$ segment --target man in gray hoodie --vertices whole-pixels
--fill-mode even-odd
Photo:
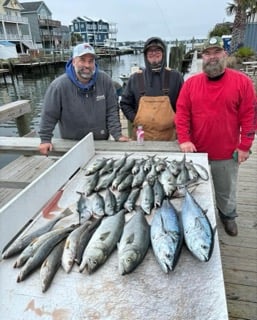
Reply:
[[[123,93],[120,103],[121,108],[126,118],[132,122],[134,127],[134,133],[137,126],[143,126],[145,140],[156,140],[171,141],[176,139],[176,135],[174,119],[176,108],[176,101],[183,83],[183,77],[178,71],[170,69],[166,67],[166,45],[159,37],[152,37],[145,42],[144,49],[145,68],[131,75]]]
[[[51,141],[56,124],[58,123],[61,137],[65,139],[79,140],[92,131],[95,140],[107,140],[111,134],[116,141],[129,141],[128,137],[122,135],[116,96],[112,80],[105,72],[99,70],[95,60],[96,55],[93,47],[87,43],[83,43],[76,46],[73,50],[73,55],[66,65],[66,72],[54,80],[47,89],[44,100],[41,118],[39,134],[41,139],[39,149],[41,153],[47,155],[53,148]]]

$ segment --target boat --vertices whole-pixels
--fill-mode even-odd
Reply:
[[[122,79],[123,85],[124,86],[126,85],[129,78],[132,74],[140,70],[141,68],[136,64],[135,64],[131,67],[130,72],[130,73],[125,74],[121,74],[119,78],[120,78],[121,81]]]

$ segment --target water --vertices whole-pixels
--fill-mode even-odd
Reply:
[[[26,76],[18,75],[14,80],[14,85],[12,84],[11,79],[7,77],[7,86],[1,78],[0,80],[0,106],[18,100],[30,100],[31,102],[32,111],[30,115],[30,126],[33,131],[38,131],[41,111],[44,95],[48,86],[52,80],[64,72],[64,67],[50,69],[48,75],[42,75],[34,73],[24,75]],[[105,71],[111,76],[113,80],[119,82],[122,86],[122,82],[119,77],[123,74],[129,74],[133,65],[144,66],[143,54],[132,55],[126,55],[114,58],[110,61],[109,59],[101,59],[97,62],[100,68]],[[16,121],[9,121],[3,124],[0,123],[0,136],[19,136],[15,122]],[[18,156],[12,155],[0,155],[0,168],[2,167]],[[57,129],[54,133],[55,137],[59,137]]]

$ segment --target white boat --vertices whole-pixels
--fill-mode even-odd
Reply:
[[[124,86],[125,85],[126,85],[128,80],[131,75],[141,69],[140,68],[137,64],[134,64],[131,68],[130,73],[126,74],[121,74],[119,78],[122,80]]]

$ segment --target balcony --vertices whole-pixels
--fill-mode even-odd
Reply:
[[[56,28],[61,27],[61,22],[57,20],[47,19],[40,19],[38,21],[39,23],[39,27],[44,27],[48,28],[49,27]]]
[[[8,15],[4,15],[0,14],[0,21],[4,22],[15,23],[24,24],[28,24],[28,18],[26,17],[21,17]]]

